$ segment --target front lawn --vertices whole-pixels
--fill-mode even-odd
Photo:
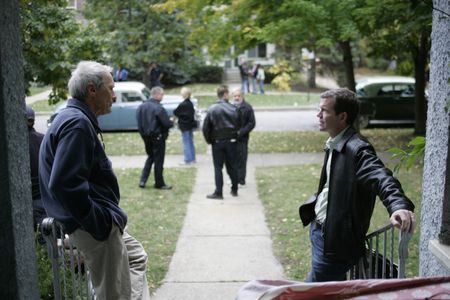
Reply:
[[[327,137],[325,133],[317,131],[264,132],[257,132],[253,131],[251,135],[249,143],[249,153],[284,153],[307,152],[322,152]],[[407,144],[413,137],[413,128],[377,128],[375,129],[365,129],[361,131],[371,142],[378,152],[383,152],[393,147],[405,148]],[[103,133],[103,137],[106,149],[107,155],[145,155],[144,143],[137,132],[124,132],[120,133]],[[179,130],[172,130],[166,144],[166,154],[183,154],[181,136]],[[194,142],[197,154],[206,154],[207,145],[200,130],[194,133]]]

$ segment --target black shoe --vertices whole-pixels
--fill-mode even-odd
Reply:
[[[140,182],[139,185],[140,188],[145,188],[145,183],[144,182]]]
[[[172,188],[172,186],[168,185],[165,185],[161,186],[154,186],[155,189],[166,190],[171,190]]]
[[[238,195],[238,191],[231,190],[231,194],[233,197],[237,197]]]
[[[219,194],[215,193],[211,193],[213,194],[208,194],[206,197],[206,198],[211,199],[215,199],[222,200],[223,198],[223,196]]]

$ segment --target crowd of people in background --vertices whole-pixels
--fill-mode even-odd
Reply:
[[[241,89],[244,94],[250,93],[250,89],[253,94],[258,94],[258,88],[261,95],[265,93],[264,87],[265,75],[264,67],[260,64],[254,62],[251,68],[246,61],[242,61],[239,66],[239,70],[241,81]],[[251,90],[250,87],[250,82],[251,84]]]

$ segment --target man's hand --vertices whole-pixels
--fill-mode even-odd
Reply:
[[[414,213],[408,210],[402,209],[396,211],[391,215],[390,220],[393,226],[394,226],[404,232],[408,232],[413,233],[415,226],[415,217]]]

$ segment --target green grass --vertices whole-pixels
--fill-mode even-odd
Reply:
[[[310,94],[309,96],[306,94],[288,95],[290,94],[276,95],[246,94],[245,98],[254,108],[261,107],[288,107],[311,106],[309,107],[317,106],[320,100],[319,98],[319,94]],[[217,101],[217,97],[213,96],[196,96],[199,102],[199,107],[204,110]]]
[[[185,85],[185,86],[190,88],[194,96],[197,97],[195,94],[199,94],[210,93],[216,94],[217,88],[218,88],[220,84],[218,83],[195,83],[193,84],[189,84]],[[164,89],[166,94],[180,94],[181,88],[183,87],[179,86],[177,87],[168,87]],[[264,88],[266,92],[267,91],[273,91],[274,89],[271,84],[265,84]]]
[[[48,100],[39,100],[41,101],[37,101],[31,104],[31,107],[37,112],[53,112],[56,108],[61,102],[51,105],[48,102]]]
[[[30,96],[46,91],[51,89],[51,86],[32,86],[29,88],[29,92]]]
[[[108,155],[146,155],[144,143],[138,132],[118,132],[116,133],[102,133],[106,151]],[[183,152],[181,137],[181,134],[179,130],[175,130],[170,132],[169,136],[166,142],[166,154],[182,154]],[[194,131],[194,142],[196,149],[196,153],[201,154],[207,153],[206,152],[207,145],[200,131]]]
[[[128,221],[129,233],[135,237],[142,243],[148,254],[148,269],[147,274],[150,290],[153,292],[160,286],[163,279],[168,270],[169,264],[175,249],[177,240],[183,223],[189,197],[192,191],[194,185],[196,168],[171,168],[165,169],[164,174],[165,179],[168,184],[174,184],[174,188],[169,191],[164,191],[156,190],[150,187],[143,189],[138,188],[138,183],[141,169],[136,169],[116,170],[121,190],[121,206],[128,215]],[[151,186],[153,178],[152,175],[149,179],[148,185]]]
[[[298,207],[311,195],[316,191],[320,175],[321,165],[305,165],[299,166],[258,168],[256,172],[257,183],[259,196],[263,203],[269,228],[271,230],[275,254],[284,268],[287,278],[294,280],[304,280],[310,268],[310,254],[309,227],[304,228],[299,218]],[[417,222],[419,222],[420,210],[422,168],[414,168],[408,171],[403,169],[397,176],[402,183],[406,194],[416,205],[415,213]],[[407,261],[407,277],[418,276],[419,258],[419,224],[417,224],[415,233],[409,244],[410,255]],[[388,213],[380,201],[378,201],[372,219],[370,232],[389,223]]]
[[[185,87],[189,87],[194,95],[197,93],[216,93],[216,91],[219,85],[218,83],[198,83],[196,84],[189,84],[185,85]],[[164,89],[165,94],[180,94],[180,92],[182,87],[180,86],[178,87],[169,87]]]
[[[290,132],[252,132],[249,144],[249,153],[284,153],[307,152],[319,152],[323,151],[324,144],[328,134],[317,131],[292,131]],[[366,136],[372,143],[378,152],[383,152],[393,147],[405,148],[407,144],[413,137],[413,128],[384,129],[376,128],[378,129],[366,129],[362,130],[362,134]],[[145,155],[144,143],[137,132],[123,132],[121,133],[104,133],[103,137],[105,144],[107,155]],[[170,134],[166,144],[166,154],[182,154],[182,145],[180,132],[174,129]],[[201,154],[206,154],[207,145],[200,130],[194,133],[194,141],[196,148],[196,153]]]

